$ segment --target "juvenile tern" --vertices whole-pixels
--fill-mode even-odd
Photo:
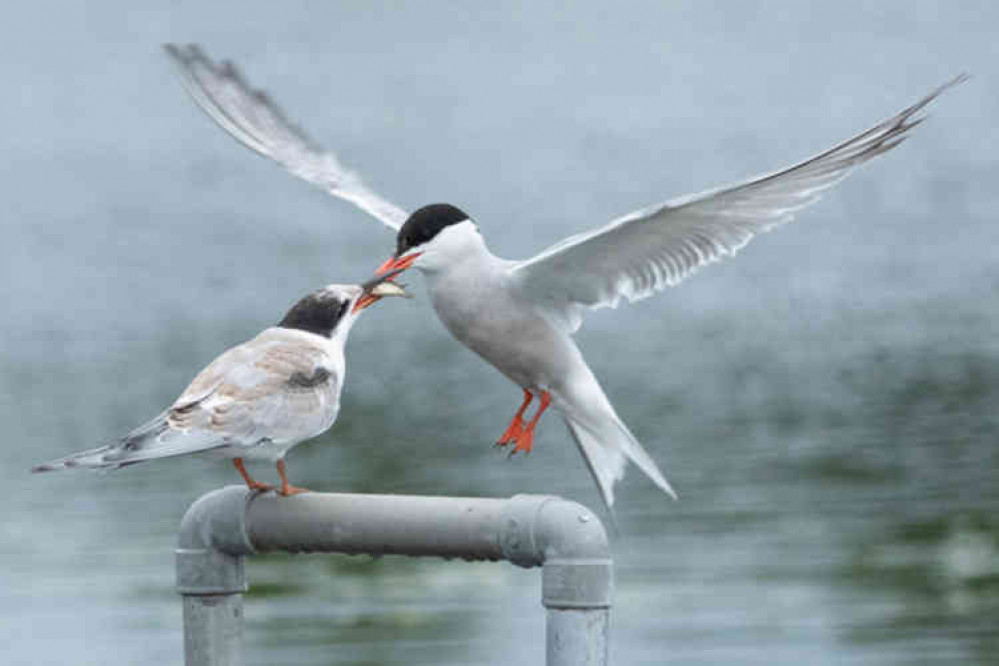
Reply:
[[[923,118],[916,115],[940,94],[967,78],[961,74],[890,118],[801,163],[731,185],[673,199],[632,212],[600,227],[566,238],[528,260],[504,260],[491,254],[471,217],[454,205],[433,203],[409,215],[371,191],[336,159],[292,124],[265,93],[251,89],[231,63],[215,64],[196,46],[169,46],[165,48],[177,65],[184,85],[197,104],[230,135],[251,149],[278,162],[290,172],[367,211],[397,233],[395,252],[378,270],[397,271],[414,267],[425,275],[433,309],[450,333],[523,389],[523,401],[498,443],[529,453],[538,419],[550,405],[559,410],[597,483],[607,507],[613,506],[613,485],[623,477],[626,460],[631,460],[667,494],[677,497],[655,463],[617,415],[572,338],[586,309],[617,306],[622,298],[633,302],[681,281],[703,266],[735,253],[757,235],[788,221],[863,163],[899,145]],[[535,397],[541,405],[528,422],[523,415]]]
[[[287,482],[284,455],[296,444],[325,432],[336,421],[346,369],[344,347],[350,330],[362,310],[385,296],[405,296],[404,289],[391,281],[392,273],[360,285],[329,285],[299,300],[276,326],[268,328],[254,338],[226,351],[200,372],[168,409],[116,442],[35,466],[33,473],[73,468],[115,469],[154,459],[206,452],[230,459],[250,489],[272,490],[270,485],[254,480],[245,469],[243,459],[261,459],[275,462],[281,483],[278,493],[287,496],[306,491]]]

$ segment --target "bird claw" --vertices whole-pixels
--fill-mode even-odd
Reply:
[[[523,423],[522,419],[515,419],[495,444],[499,447],[504,447],[510,444],[518,441],[522,437],[524,432]]]
[[[526,455],[532,451],[533,445],[533,431],[525,431],[518,439],[511,453],[515,453],[521,450]]]

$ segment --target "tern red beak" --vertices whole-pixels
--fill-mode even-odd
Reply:
[[[380,274],[362,285],[363,291],[350,312],[355,313],[366,308],[387,296],[396,296],[409,297],[403,286],[392,282],[403,270],[402,269],[390,271],[386,274]]]
[[[382,275],[391,271],[396,271],[397,274],[409,268],[423,252],[416,252],[402,257],[391,257],[384,262],[376,270],[376,275]]]

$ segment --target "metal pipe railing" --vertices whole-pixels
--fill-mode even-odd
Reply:
[[[554,496],[520,495],[507,499],[309,493],[286,498],[270,493],[252,492],[241,486],[231,486],[204,495],[191,506],[182,520],[176,553],[177,588],[183,599],[186,666],[237,666],[242,664],[243,634],[242,595],[248,590],[243,557],[266,551],[363,553],[460,558],[467,560],[505,560],[524,568],[542,566],[542,602],[546,610],[546,665],[551,666],[604,666],[607,662],[607,637],[612,588],[612,562],[605,530],[595,515],[583,506]]]

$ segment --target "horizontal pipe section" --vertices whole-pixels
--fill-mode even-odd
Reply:
[[[479,560],[505,560],[522,567],[545,566],[544,599],[547,606],[564,608],[607,607],[610,602],[611,555],[602,523],[584,506],[552,496],[518,495],[508,499],[311,493],[289,497],[250,491],[240,486],[230,486],[206,495],[193,504],[183,519],[178,544],[178,588],[182,593],[213,594],[246,589],[241,556],[265,551],[362,553],[374,555],[393,554]]]
[[[249,506],[247,520],[250,541],[258,551],[267,551],[364,553],[374,555],[397,554],[415,556],[434,556],[472,560],[504,560],[504,550],[499,538],[506,505],[506,500],[409,496],[330,494],[309,493],[291,498],[284,498],[268,495],[258,497]]]

